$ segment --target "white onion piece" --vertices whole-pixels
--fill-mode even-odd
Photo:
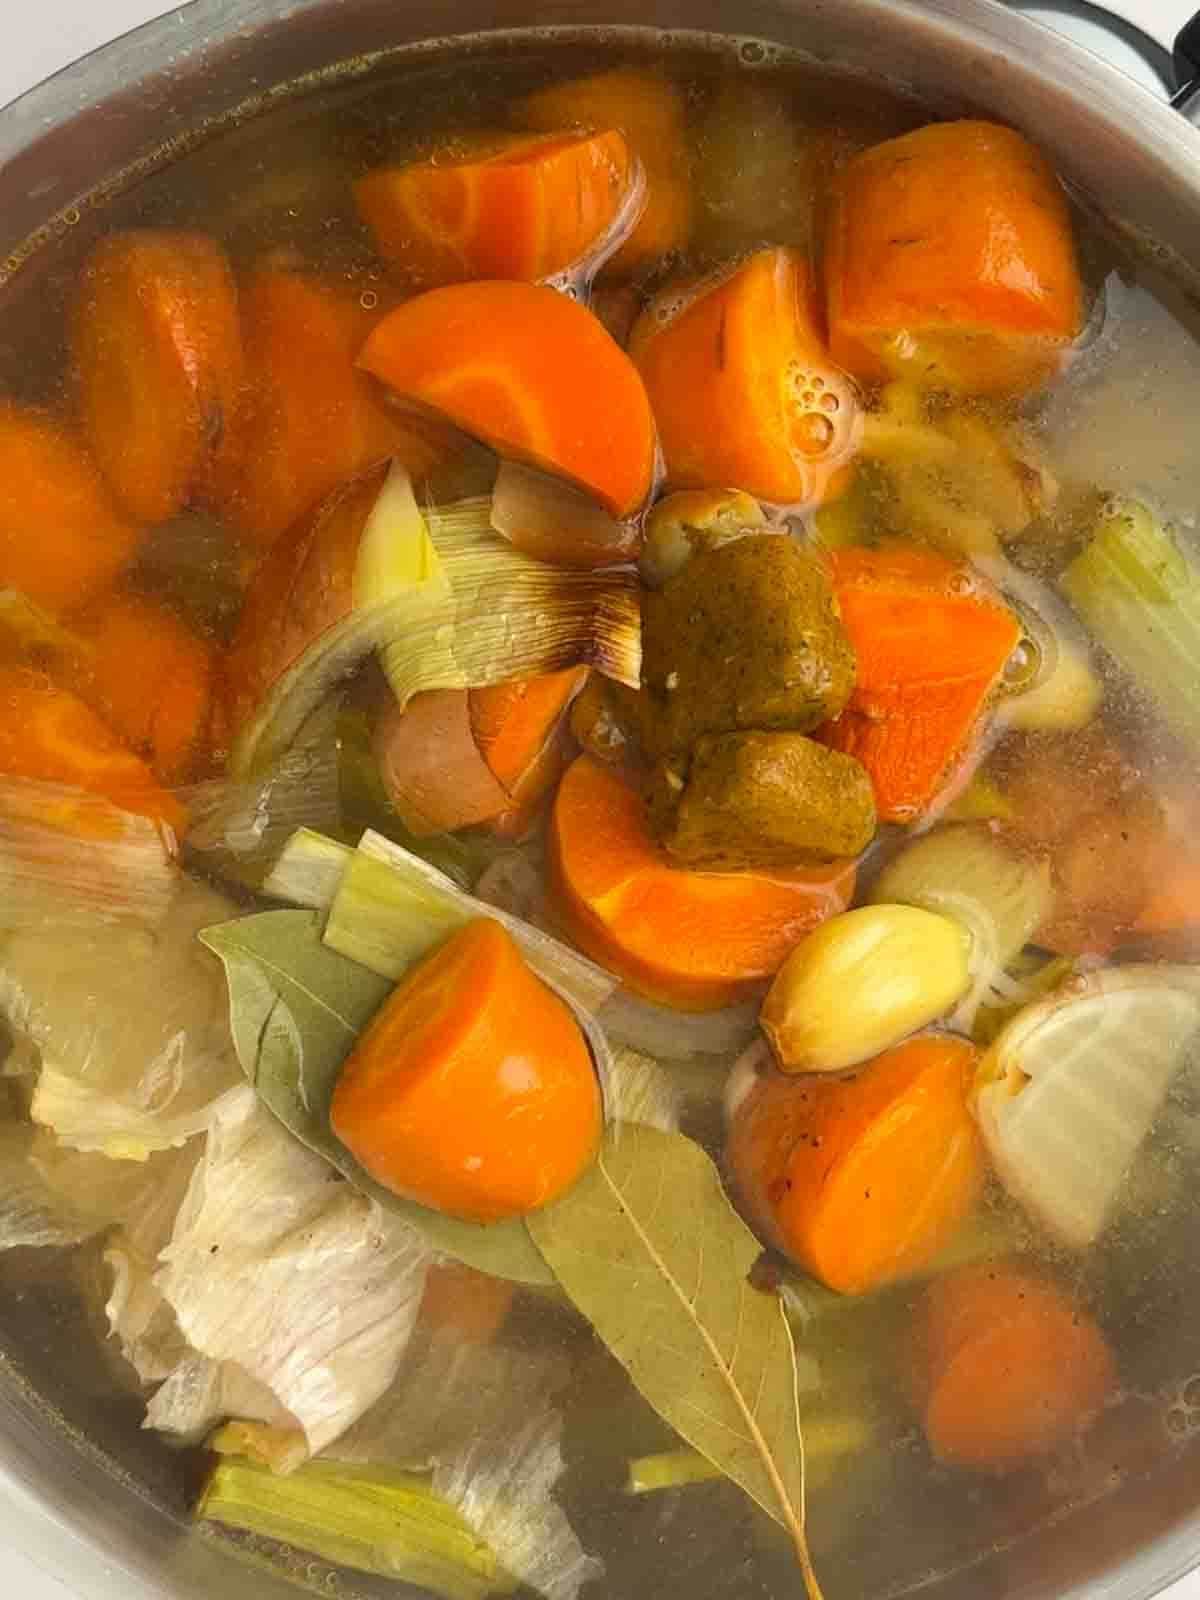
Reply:
[[[732,1122],[761,1077],[775,1066],[767,1040],[760,1036],[753,1041],[736,1061],[726,1081],[723,1096],[723,1109],[727,1127]]]
[[[760,1007],[757,1000],[716,1011],[701,1013],[682,1012],[655,1004],[623,990],[618,990],[605,1003],[599,1014],[601,1026],[614,1044],[628,1046],[660,1060],[683,1061],[697,1055],[719,1055],[738,1050],[753,1036]]]
[[[1010,1193],[1062,1243],[1080,1249],[1093,1242],[1113,1218],[1126,1175],[1200,1029],[1200,967],[1163,964],[1108,969],[1071,981],[1055,994],[1023,1010],[1004,1028],[980,1064],[973,1094],[973,1110],[997,1174]]]

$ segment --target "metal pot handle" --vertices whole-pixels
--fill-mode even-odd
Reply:
[[[1195,10],[1196,0],[1099,0],[1098,8],[1131,25],[1157,44],[1173,59],[1176,87],[1170,102],[1185,113],[1193,113],[1200,96],[1200,13]]]

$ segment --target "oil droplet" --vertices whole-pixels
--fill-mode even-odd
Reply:
[[[378,306],[379,300],[378,294],[372,290],[364,290],[360,296],[360,303],[364,310],[373,310]]]
[[[834,435],[834,427],[829,418],[819,413],[810,412],[797,419],[793,425],[792,432],[793,440],[797,448],[805,454],[816,457],[827,451],[833,443]]]
[[[73,227],[79,223],[81,219],[81,214],[78,208],[73,207],[66,210],[63,214],[63,221],[65,225]]]

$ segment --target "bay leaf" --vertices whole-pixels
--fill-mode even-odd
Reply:
[[[746,1279],[762,1248],[727,1200],[715,1167],[701,1148],[686,1137],[640,1125],[619,1124],[610,1129],[595,1166],[562,1200],[528,1219],[529,1231],[568,1296],[627,1371],[644,1397],[685,1440],[740,1486],[792,1536],[810,1600],[820,1600],[820,1587],[809,1557],[804,1522],[804,1460],[797,1396],[796,1352],[779,1298],[752,1289]]]
[[[393,984],[329,949],[322,940],[322,915],[310,910],[281,910],[245,917],[205,929],[199,937],[223,962],[229,990],[232,1033],[241,1067],[263,1101],[295,1137],[341,1172],[354,1186],[420,1229],[433,1248],[491,1275],[523,1283],[553,1284],[553,1277],[520,1219],[485,1225],[454,1219],[405,1199],[376,1183],[335,1136],[330,1125],[330,1103],[339,1071],[356,1038],[392,990]]]

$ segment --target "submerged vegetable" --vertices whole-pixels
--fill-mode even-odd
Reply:
[[[972,989],[961,1010],[971,1013],[986,996],[990,987],[1031,939],[1048,914],[1052,901],[1051,871],[1044,857],[1022,852],[987,823],[963,823],[937,828],[909,844],[886,866],[872,888],[872,899],[879,903],[905,903],[941,914],[957,922],[969,934]]]
[[[981,1144],[967,1107],[967,1089],[978,1054],[967,1041],[928,1033],[876,1057],[852,1080],[790,1078],[773,1073],[760,1079],[735,1111],[725,1155],[747,1215],[766,1240],[830,1288],[844,1294],[861,1294],[916,1272],[933,1260],[969,1213],[980,1192],[984,1171]]]
[[[35,670],[0,664],[0,776],[46,784],[61,785],[104,797],[123,810],[142,816],[181,834],[187,825],[187,812],[182,803],[161,786],[145,762],[127,748],[82,699]]]
[[[600,1089],[587,1043],[569,1009],[526,966],[510,935],[496,921],[481,919],[464,927],[404,978],[348,1056],[333,1094],[332,1129],[376,1180],[423,1205],[468,1220],[487,1222],[522,1215],[549,1204],[571,1186],[594,1157],[602,1125]]]
[[[427,160],[370,172],[355,183],[355,198],[382,254],[427,283],[490,278],[535,281],[548,278],[618,244],[637,216],[636,171],[622,134],[611,129],[592,135],[556,132],[547,136],[501,136],[435,150]]]
[[[652,69],[620,68],[544,87],[521,99],[513,109],[518,124],[548,132],[581,125],[619,129],[646,171],[646,201],[632,232],[606,266],[610,274],[622,276],[642,268],[686,244],[691,225],[693,205],[686,140],[686,103],[682,89],[663,73]]]
[[[1117,1377],[1114,1357],[1099,1327],[1063,1290],[1020,1264],[966,1268],[936,1280],[928,1290],[912,1333],[909,1382],[933,1454],[945,1462],[988,1472],[1017,1468],[1070,1441],[1113,1393]]]
[[[800,938],[824,918],[844,908],[853,892],[854,864],[841,863],[794,872],[704,873],[673,868],[651,839],[639,794],[610,768],[582,755],[568,770],[559,787],[551,817],[549,878],[554,913],[573,942],[644,996],[683,1010],[711,1011],[735,1003],[772,975]]]
[[[1200,741],[1200,565],[1185,544],[1144,506],[1130,502],[1113,509],[1095,529],[1087,545],[1066,570],[1061,580],[1065,594],[1103,647],[1148,696],[1177,735],[1195,745]]]
[[[966,566],[912,545],[894,544],[875,549],[847,548],[831,553],[834,592],[857,662],[857,679],[845,710],[821,732],[822,739],[836,749],[858,757],[872,777],[880,820],[909,823],[920,817],[936,799],[975,734],[989,698],[1022,634],[1018,620]]]
[[[783,963],[764,1002],[760,1021],[780,1065],[787,1073],[839,1072],[872,1058],[948,1012],[969,988],[969,938],[965,930],[948,917],[907,905],[877,904],[836,915],[803,938]]]
[[[136,520],[157,524],[174,516],[206,486],[216,451],[233,423],[243,384],[243,355],[237,288],[229,260],[218,242],[204,234],[168,229],[144,229],[106,236],[84,266],[74,321],[74,353],[84,429],[96,458],[120,502]]]
[[[640,570],[644,581],[654,587],[660,587],[679,574],[694,555],[766,527],[766,518],[757,500],[740,490],[697,490],[678,490],[657,501],[646,519],[645,543],[640,562]]]
[[[210,496],[222,519],[255,548],[267,548],[343,482],[393,454],[417,475],[427,471],[435,456],[427,443],[386,414],[375,401],[368,380],[353,368],[356,355],[379,313],[365,311],[359,296],[335,281],[273,265],[255,267],[239,288],[245,342],[247,385],[234,426],[227,429],[217,462]]]
[[[1200,1030],[1200,968],[1164,965],[1123,967],[1068,981],[1057,992],[1019,1012],[994,1042],[980,1066],[972,1103],[993,1165],[1006,1188],[1059,1240],[1079,1250],[1098,1238],[1119,1205],[1128,1172]]]
[[[668,479],[678,489],[731,484],[763,500],[783,505],[817,504],[823,499],[831,477],[855,451],[859,413],[855,389],[822,348],[814,287],[809,268],[799,252],[782,248],[760,251],[720,280],[668,287],[640,319],[631,338],[631,354],[643,376],[660,432]]]
[[[570,478],[596,496],[617,517],[635,513],[647,500],[654,482],[656,445],[655,423],[642,381],[629,359],[589,310],[548,287],[492,280],[434,289],[392,311],[369,336],[358,364],[377,377],[402,401],[431,407],[496,450]]]
[[[417,838],[484,823],[500,815],[510,804],[511,795],[489,767],[473,735],[468,693],[461,689],[441,689],[415,695],[404,708],[388,694],[388,704],[376,719],[370,744],[387,797],[403,824]]]
[[[465,528],[450,514],[420,515],[408,476],[398,466],[353,481],[324,504],[295,546],[280,546],[261,568],[249,592],[228,666],[235,731],[232,766],[240,774],[260,769],[286,750],[310,716],[372,652],[379,650],[393,691],[401,707],[420,691],[484,685],[591,659],[616,676],[636,682],[640,659],[640,631],[634,582],[628,573],[595,574],[553,568],[521,555],[472,517]]]
[[[106,592],[133,557],[140,541],[139,526],[117,507],[93,459],[70,432],[47,414],[0,400],[0,587],[19,591],[54,614],[77,609]]]
[[[874,382],[904,375],[925,386],[974,393],[1018,393],[1044,382],[1061,368],[1063,354],[1083,327],[1083,297],[1066,199],[1049,164],[1018,132],[982,120],[932,124],[854,156],[839,177],[825,250],[832,355],[857,376]]]

